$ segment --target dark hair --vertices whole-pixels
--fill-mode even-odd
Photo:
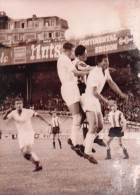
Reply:
[[[18,101],[22,101],[23,103],[23,98],[21,97],[16,97],[14,101],[14,102]]]
[[[78,45],[75,50],[75,55],[76,57],[80,55],[80,56],[85,52],[86,48],[82,45]]]
[[[101,55],[95,56],[95,64],[98,65],[98,63],[103,62],[101,61],[105,58],[108,58],[108,55],[107,54],[103,54]]]
[[[68,50],[72,50],[73,47],[74,49],[74,45],[72,43],[68,42],[66,42],[65,44],[64,42],[63,49]]]

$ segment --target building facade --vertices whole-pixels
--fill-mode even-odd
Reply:
[[[12,19],[7,16],[5,12],[0,12],[0,44],[6,46],[17,45],[15,46],[31,43],[44,43],[51,42],[60,41],[64,40],[64,34],[67,29],[68,29],[68,25],[67,21],[56,16],[42,17],[38,17],[35,15],[32,16],[32,18],[22,19]]]

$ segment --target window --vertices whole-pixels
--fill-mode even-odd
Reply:
[[[21,23],[21,28],[24,28],[25,26],[25,24],[23,23]]]
[[[43,23],[40,19],[40,21],[38,21],[38,27],[43,27]]]
[[[14,29],[14,23],[10,23],[9,25],[9,29],[12,29],[10,30]]]
[[[53,37],[52,36],[52,33],[50,31],[49,33],[49,38]]]
[[[51,25],[51,26],[55,26],[56,24],[56,22],[54,21],[50,21]]]
[[[61,32],[61,37],[64,37],[64,32]]]
[[[33,26],[32,21],[30,21],[29,20],[28,25],[29,28]]]
[[[44,33],[44,39],[47,39],[48,37],[48,33]]]
[[[60,33],[58,32],[56,32],[56,37],[59,37],[60,35]]]
[[[46,27],[50,26],[49,25],[49,21],[46,21],[45,24]]]
[[[18,41],[19,39],[19,35],[18,34],[14,34],[13,37],[13,38],[14,41]]]
[[[23,40],[23,34],[20,34],[19,36],[19,40]]]

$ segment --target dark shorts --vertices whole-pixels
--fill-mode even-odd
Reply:
[[[52,130],[52,134],[58,134],[60,130],[60,128],[58,127],[53,127]]]
[[[88,128],[84,127],[83,128],[83,135],[85,140],[86,135],[88,131]]]
[[[117,127],[113,128],[110,128],[108,136],[111,137],[120,137],[124,136],[124,132],[120,132],[122,131],[122,127]]]
[[[78,83],[78,87],[80,92],[80,95],[84,93],[85,93],[86,86],[85,83]]]

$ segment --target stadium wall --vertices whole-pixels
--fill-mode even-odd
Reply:
[[[1,135],[1,139],[7,139],[5,140],[14,139],[12,140],[17,139],[17,133],[15,125],[12,120],[7,121],[3,121],[2,116],[2,111],[0,114],[0,125]],[[33,127],[35,131],[35,139],[52,139],[52,135],[50,135],[51,130],[49,126],[42,122],[37,118],[35,117],[32,122],[33,123]],[[68,138],[70,135],[70,130],[72,119],[72,118],[69,112],[59,112],[58,114],[60,117],[61,123],[60,130],[61,128],[60,138],[64,140],[68,139]],[[133,122],[131,121],[127,121],[127,127],[124,138],[122,139],[135,139],[139,140],[140,138],[140,123]],[[104,127],[101,133],[101,137],[105,139],[107,139],[108,135],[108,131],[110,127],[110,126],[107,119],[105,117],[104,122]],[[52,118],[51,113],[50,111],[37,111],[41,114],[46,118],[46,119],[50,124],[51,116]]]

